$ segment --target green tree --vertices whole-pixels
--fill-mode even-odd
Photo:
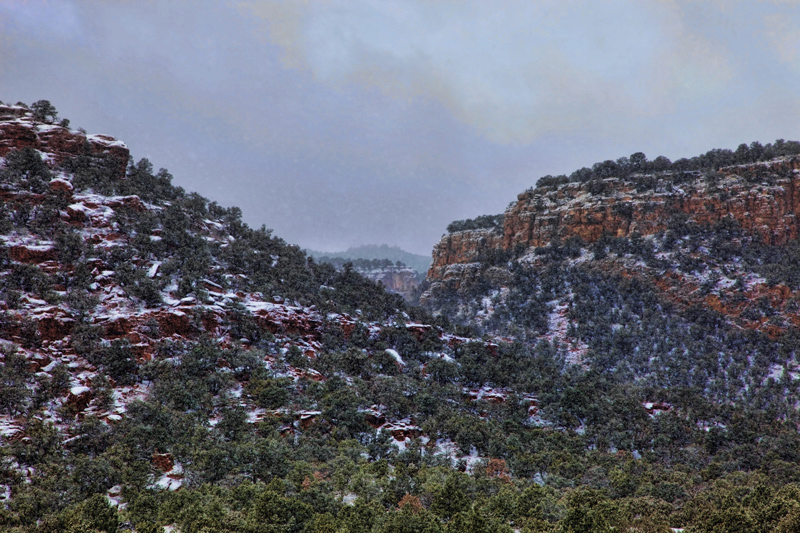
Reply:
[[[455,472],[450,474],[446,480],[444,485],[434,496],[431,505],[431,511],[443,518],[448,519],[457,513],[466,510],[469,506],[470,501],[468,496],[469,482],[469,478],[466,474]]]
[[[26,358],[16,350],[14,346],[7,348],[0,345],[0,352],[4,355],[4,360],[0,369],[0,408],[12,417],[25,412],[30,395],[27,387],[27,383],[30,377],[27,367]]]
[[[375,530],[378,533],[441,533],[443,529],[440,523],[433,514],[425,510],[416,511],[411,509],[411,506],[407,506],[399,511],[395,511],[385,514],[382,521]]]
[[[447,533],[512,533],[512,528],[508,525],[487,517],[473,507],[469,511],[461,512],[455,515],[448,524],[446,529]]]
[[[34,120],[41,122],[49,121],[51,123],[57,119],[58,113],[55,107],[47,100],[38,100],[31,105],[31,110],[33,113]]]
[[[26,147],[21,149],[11,151],[6,156],[6,161],[4,166],[0,171],[0,180],[7,181],[28,188],[31,192],[42,193],[47,190],[47,183],[51,178],[51,173],[38,151],[30,147]],[[20,222],[24,221],[14,218]]]
[[[567,496],[567,512],[561,523],[562,530],[566,533],[596,533],[611,532],[615,530],[617,510],[611,501],[604,497],[600,491],[594,490],[578,489]]]

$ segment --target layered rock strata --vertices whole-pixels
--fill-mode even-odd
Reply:
[[[570,183],[558,186],[540,187],[523,192],[505,213],[502,231],[489,229],[467,230],[446,235],[433,249],[433,261],[427,277],[433,281],[444,279],[452,266],[472,263],[491,250],[511,251],[519,247],[524,249],[545,246],[557,239],[563,241],[576,236],[591,244],[605,234],[615,236],[629,236],[635,233],[645,236],[665,230],[676,215],[683,214],[688,221],[703,225],[714,224],[727,217],[734,219],[745,231],[761,238],[765,243],[780,245],[798,237],[798,213],[800,209],[800,158],[792,157],[761,163],[721,168],[718,172],[669,173],[653,176],[632,176],[626,179],[613,178],[587,183]]]
[[[120,177],[124,177],[130,154],[126,144],[112,137],[100,134],[89,135],[79,130],[74,130],[58,125],[41,123],[34,120],[31,112],[26,108],[19,106],[0,105],[0,157],[6,156],[10,151],[31,147],[47,155],[45,159],[51,166],[57,166],[69,158],[81,155],[101,156],[108,155],[119,163]]]

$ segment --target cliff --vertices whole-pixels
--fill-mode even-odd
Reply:
[[[620,237],[636,234],[645,236],[664,231],[676,215],[684,214],[688,221],[703,225],[711,225],[727,217],[732,218],[745,230],[768,244],[784,244],[798,237],[797,213],[800,208],[800,157],[789,157],[762,163],[724,167],[718,171],[700,172],[666,172],[655,175],[634,175],[626,179],[610,178],[584,183],[571,183],[537,188],[523,192],[505,212],[502,232],[484,229],[460,231],[445,236],[433,249],[433,262],[427,276],[431,281],[442,280],[451,265],[472,263],[491,250],[507,252],[545,246],[557,239],[563,242],[575,236],[590,244],[605,234]]]
[[[361,275],[373,281],[381,283],[390,292],[402,295],[407,300],[412,300],[416,291],[420,284],[420,276],[416,271],[409,267],[388,266],[387,267],[372,269],[356,269]]]
[[[10,151],[31,147],[46,155],[45,160],[52,166],[60,165],[70,158],[82,155],[100,156],[108,155],[118,162],[119,173],[117,177],[123,177],[130,157],[129,150],[124,143],[110,136],[99,134],[89,135],[79,130],[73,130],[59,125],[42,123],[34,120],[31,111],[21,106],[0,105],[0,157],[5,157]]]

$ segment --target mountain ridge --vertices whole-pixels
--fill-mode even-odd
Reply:
[[[429,257],[405,251],[397,246],[383,245],[363,245],[351,247],[344,251],[340,252],[321,252],[305,249],[306,253],[317,258],[329,257],[331,258],[354,259],[386,259],[394,262],[399,261],[412,268],[420,274],[425,274],[430,266],[431,259]]]
[[[504,214],[502,227],[468,229],[447,234],[434,248],[432,265],[427,275],[432,279],[440,278],[449,265],[469,262],[481,253],[490,250],[508,252],[516,247],[531,248],[546,246],[556,239],[564,241],[574,236],[590,244],[606,234],[614,237],[627,236],[636,233],[644,236],[666,230],[669,220],[679,213],[685,214],[691,222],[709,225],[729,216],[747,231],[758,233],[767,244],[784,244],[798,237],[797,213],[800,208],[800,156],[789,156],[760,163],[728,166],[705,173],[683,173],[663,172],[657,175],[640,175],[633,179],[607,178],[586,183],[569,183],[542,186],[520,193]],[[641,190],[645,181],[652,181],[648,191]]]

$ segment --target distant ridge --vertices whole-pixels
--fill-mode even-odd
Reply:
[[[394,262],[399,261],[412,268],[419,273],[424,275],[427,271],[432,261],[431,257],[407,252],[396,246],[391,246],[384,244],[379,245],[365,245],[349,248],[345,251],[341,252],[321,252],[308,249],[304,250],[307,254],[317,258],[327,257],[332,258],[355,259],[387,259]]]

